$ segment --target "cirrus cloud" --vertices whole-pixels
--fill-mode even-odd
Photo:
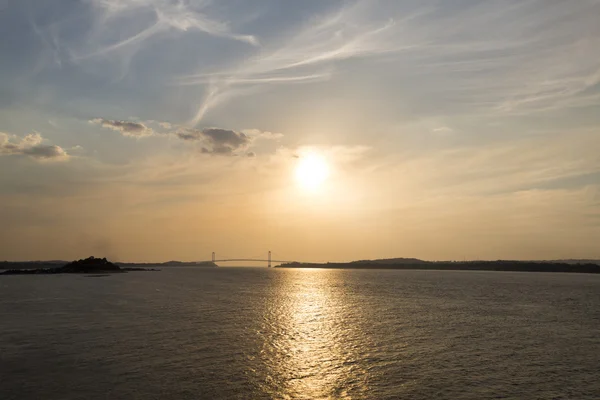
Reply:
[[[254,46],[258,46],[258,40],[255,36],[236,33],[231,28],[227,22],[219,20],[209,15],[207,8],[210,2],[200,2],[192,4],[186,1],[156,0],[134,0],[130,1],[112,0],[88,0],[89,5],[91,5],[95,22],[93,31],[88,45],[93,51],[72,52],[72,60],[77,60],[106,55],[120,49],[129,48],[129,52],[134,52],[136,48],[159,34],[166,34],[170,31],[188,32],[195,31],[218,37],[244,42]],[[132,25],[147,15],[151,15],[144,28],[136,32],[121,32],[120,40],[106,41],[106,37],[111,37],[113,32],[123,28],[123,26]]]

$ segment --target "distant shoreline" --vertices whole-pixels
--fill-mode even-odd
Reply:
[[[413,258],[397,258],[393,259],[366,260],[347,262],[307,263],[295,262],[278,265],[273,268],[336,269],[351,269],[374,270],[392,269],[399,270],[429,270],[486,271],[535,272],[580,273],[589,273],[596,274],[600,273],[600,260],[570,260],[536,261],[503,260],[487,261],[426,261]],[[68,262],[57,260],[50,261],[28,261],[22,262],[0,261],[0,273],[14,271],[6,274],[17,274],[17,271],[24,271],[18,274],[36,273],[58,273]],[[148,267],[175,267],[220,268],[217,264],[210,261],[204,262],[188,262],[170,261],[161,263],[112,263],[123,272],[147,270]]]
[[[582,263],[552,262],[536,261],[512,261],[508,260],[486,261],[469,261],[459,262],[437,261],[432,262],[413,259],[399,259],[395,260],[371,260],[357,261],[342,263],[288,263],[277,266],[274,268],[341,269],[351,269],[374,270],[388,269],[403,270],[447,270],[482,271],[538,272],[577,273],[591,273],[596,274],[600,273],[600,265],[592,262]]]
[[[73,261],[61,266],[57,266],[60,262],[54,262],[50,264],[37,263],[36,266],[43,266],[54,265],[50,268],[13,268],[0,272],[0,275],[44,275],[67,274],[105,274],[122,273],[138,271],[160,271],[155,269],[131,267],[121,267],[109,261],[105,258],[96,258],[92,256],[88,258]]]
[[[68,261],[56,260],[51,260],[49,261],[0,261],[0,271],[5,270],[19,270],[42,269],[49,269],[58,268],[68,264]],[[126,270],[135,270],[139,268],[158,267],[174,267],[187,266],[203,268],[218,268],[218,265],[210,261],[204,262],[190,262],[168,261],[169,262],[155,263],[134,263],[116,262],[112,263]]]

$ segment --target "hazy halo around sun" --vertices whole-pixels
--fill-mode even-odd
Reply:
[[[310,152],[300,156],[298,163],[295,170],[295,177],[299,186],[306,191],[313,192],[320,188],[330,175],[330,169],[326,159],[322,156],[314,152]]]

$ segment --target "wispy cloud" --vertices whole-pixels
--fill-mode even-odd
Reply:
[[[334,62],[359,57],[371,57],[394,53],[410,48],[414,45],[398,35],[400,26],[406,21],[417,17],[422,11],[404,17],[399,20],[388,18],[368,19],[368,14],[372,11],[368,1],[359,1],[326,15],[311,20],[295,33],[280,43],[276,40],[266,44],[261,52],[246,62],[231,70],[209,73],[202,72],[180,78],[177,84],[188,85],[208,85],[208,94],[190,124],[198,124],[209,109],[218,104],[237,86],[246,85],[260,85],[302,83],[308,83],[332,78]]]
[[[37,132],[31,133],[22,138],[15,135],[10,135],[6,133],[0,132],[0,155],[24,155],[42,161],[65,161],[69,159],[69,156],[65,150],[59,146],[42,144],[44,138]]]
[[[98,62],[120,63],[125,75],[133,58],[141,48],[149,48],[148,59],[163,57],[165,42],[160,40],[178,35],[205,35],[209,38],[225,38],[250,45],[242,55],[210,47],[184,58],[176,68],[161,64],[160,74],[153,75],[158,86],[166,83],[203,88],[193,95],[199,103],[188,123],[195,126],[203,119],[208,111],[243,96],[280,85],[312,84],[337,78],[352,68],[361,79],[374,79],[364,65],[374,60],[383,60],[387,67],[376,67],[382,73],[379,79],[389,81],[389,92],[379,95],[410,102],[417,111],[430,114],[452,112],[510,115],[594,106],[600,103],[600,62],[594,55],[600,44],[600,33],[597,22],[600,5],[596,0],[548,3],[544,0],[528,0],[445,2],[434,0],[391,2],[368,0],[344,2],[333,11],[330,4],[306,6],[312,17],[285,16],[288,23],[258,30],[251,23],[243,26],[250,34],[238,33],[240,17],[231,6],[206,0],[85,0],[72,14],[44,25],[32,17],[31,23],[38,38],[46,46],[45,59],[63,67],[68,60],[78,65],[85,60],[91,71],[98,71]],[[67,35],[80,19],[90,24],[75,35]],[[339,82],[350,87],[354,82]],[[176,49],[181,43],[170,42]],[[347,63],[360,58],[361,63]]]
[[[488,2],[474,2],[468,6],[452,8],[449,4],[421,26],[412,25],[411,30],[427,44],[413,49],[404,60],[408,70],[423,83],[422,91],[429,96],[438,95],[460,104],[466,111],[500,114],[528,114],[535,112],[591,106],[600,102],[600,94],[596,91],[587,91],[600,83],[600,60],[592,55],[600,44],[600,31],[596,19],[600,9],[600,3],[594,0],[585,0],[576,3],[548,2],[537,0],[526,1]]]
[[[281,133],[277,133],[268,131],[261,131],[257,129],[245,129],[241,131],[243,133],[250,137],[254,139],[274,140],[276,141],[281,139],[285,136]]]
[[[180,78],[176,83],[184,85],[205,85],[207,94],[190,123],[198,124],[210,109],[234,97],[236,88],[247,86],[266,88],[273,84],[307,83],[335,78],[336,66],[348,59],[385,57],[399,69],[396,79],[422,81],[418,92],[409,86],[401,96],[417,96],[429,102],[431,109],[444,98],[465,110],[492,113],[515,114],[597,104],[600,100],[598,91],[587,92],[600,83],[600,61],[592,55],[600,45],[600,33],[596,20],[600,7],[596,0],[583,0],[576,3],[549,3],[539,0],[501,2],[474,2],[457,5],[453,3],[442,4],[431,1],[403,3],[397,7],[375,1],[358,1],[326,15],[312,19],[293,34],[286,33],[281,40],[266,40],[259,54],[232,69],[215,72],[202,71]],[[378,9],[389,10],[388,14],[377,13]]]
[[[546,187],[557,181],[577,180],[579,177],[600,174],[600,160],[596,150],[600,145],[600,138],[597,131],[593,129],[572,132],[568,135],[555,134],[494,143],[483,145],[468,145],[436,151],[399,161],[394,157],[389,164],[383,163],[378,168],[377,174],[383,178],[397,176],[405,176],[404,180],[398,181],[399,185],[404,185],[403,191],[412,193],[419,199],[418,193],[423,196],[445,198],[470,195],[483,196],[514,192]]]
[[[210,1],[199,1],[191,3],[183,0],[132,0],[128,1],[114,0],[87,0],[94,11],[97,22],[91,40],[91,51],[73,53],[73,59],[78,60],[107,54],[119,49],[139,45],[155,35],[173,30],[183,32],[196,31],[219,37],[245,42],[252,45],[258,45],[258,40],[254,36],[234,33],[227,23],[210,17],[207,12]],[[138,25],[141,18],[148,15],[147,23],[142,29],[113,41],[107,41],[106,38],[111,36],[111,28],[120,30],[130,24]]]

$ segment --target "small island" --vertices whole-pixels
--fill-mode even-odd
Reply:
[[[67,273],[82,274],[99,273],[103,274],[110,273],[123,273],[131,271],[159,271],[155,269],[125,267],[123,268],[109,261],[105,258],[96,258],[92,256],[90,257],[70,262],[61,267],[29,269],[12,269],[0,273],[0,275],[22,275],[45,274],[62,274]]]

